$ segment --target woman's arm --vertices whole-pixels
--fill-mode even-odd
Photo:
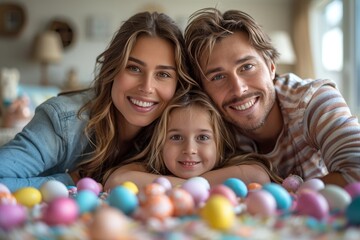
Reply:
[[[105,182],[104,189],[106,192],[126,181],[130,181],[134,183],[140,189],[152,182],[156,179],[160,177],[161,175],[149,173],[145,170],[144,166],[140,163],[132,163],[123,166],[114,171]],[[170,181],[173,186],[181,185],[185,180],[177,177],[171,176],[165,176]]]

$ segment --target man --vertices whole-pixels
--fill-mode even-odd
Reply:
[[[197,11],[193,14],[185,31],[186,46],[189,52],[195,76],[202,88],[212,99],[222,113],[224,118],[232,124],[236,130],[239,150],[246,152],[257,152],[267,157],[277,169],[280,176],[284,178],[292,174],[300,175],[304,180],[317,177],[325,182],[344,186],[350,182],[360,181],[360,126],[356,117],[352,116],[344,99],[336,88],[334,83],[329,80],[303,80],[293,74],[277,76],[276,71],[276,61],[279,55],[277,51],[272,45],[269,38],[251,16],[241,11],[232,10],[222,13],[218,10],[213,8],[208,8]]]

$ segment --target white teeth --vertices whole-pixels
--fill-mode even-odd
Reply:
[[[179,162],[182,164],[188,166],[192,166],[198,164],[197,162]]]
[[[249,108],[254,105],[255,101],[255,99],[253,99],[248,102],[244,104],[235,106],[233,107],[237,110],[245,110]]]
[[[141,107],[149,107],[155,104],[152,102],[146,102],[130,98],[130,101],[134,104]]]

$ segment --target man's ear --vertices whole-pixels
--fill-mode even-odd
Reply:
[[[269,68],[271,77],[271,79],[274,79],[275,78],[276,70],[276,66],[271,60]]]

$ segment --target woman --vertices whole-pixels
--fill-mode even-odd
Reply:
[[[183,91],[189,89],[193,82],[188,76],[186,67],[187,63],[182,32],[170,17],[164,14],[143,12],[136,14],[125,21],[112,40],[109,46],[97,59],[97,71],[92,87],[86,90],[64,94],[48,100],[37,108],[35,115],[28,125],[9,143],[0,148],[0,182],[6,185],[13,191],[19,188],[28,186],[39,187],[45,182],[51,179],[56,179],[67,185],[74,185],[79,178],[90,177],[102,183],[104,173],[110,168],[121,165],[121,160],[127,158],[140,151],[153,131],[152,123],[158,118],[177,89]]]

